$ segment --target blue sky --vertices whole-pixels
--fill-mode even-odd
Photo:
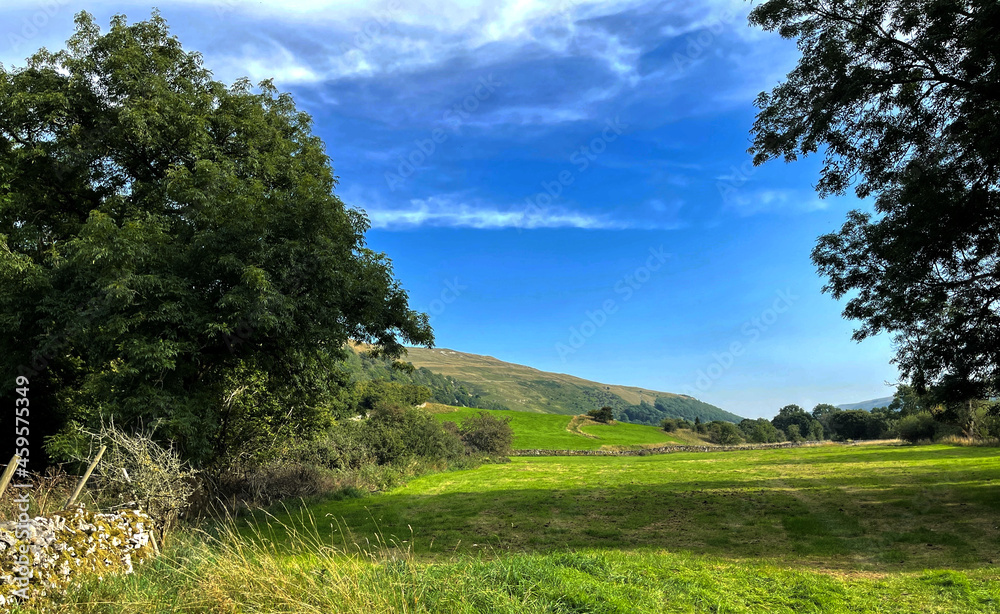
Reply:
[[[746,417],[772,416],[785,404],[847,403],[890,394],[898,375],[886,337],[855,344],[840,305],[826,294],[808,256],[816,237],[839,227],[848,209],[870,207],[852,196],[819,200],[812,188],[820,164],[817,158],[753,168],[746,153],[756,94],[775,85],[796,62],[795,45],[746,25],[749,2],[697,2],[468,2],[390,0],[386,2],[171,0],[156,4],[188,50],[199,50],[219,80],[272,78],[315,118],[315,131],[325,140],[340,182],[337,194],[349,205],[366,211],[372,223],[369,246],[389,254],[414,307],[430,313],[438,345],[601,381],[690,394]],[[151,14],[147,3],[7,0],[0,9],[0,63],[17,66],[38,47],[59,48],[72,31],[73,13],[88,9],[104,24],[117,12],[137,21]]]

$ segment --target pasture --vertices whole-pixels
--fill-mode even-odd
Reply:
[[[515,458],[509,463],[425,476],[386,493],[360,498],[330,498],[272,510],[221,528],[212,539],[179,540],[170,553],[134,576],[93,582],[63,598],[60,607],[83,612],[433,612],[437,613],[834,612],[1000,612],[1000,449],[932,446],[829,446],[807,448],[626,457]]]
[[[431,407],[437,420],[461,423],[466,418],[484,412],[500,419],[509,419],[514,433],[513,449],[580,450],[596,450],[606,446],[625,446],[664,445],[682,442],[678,438],[666,433],[657,427],[625,423],[605,424],[590,423],[571,430],[572,416],[514,411],[488,410],[435,405]]]

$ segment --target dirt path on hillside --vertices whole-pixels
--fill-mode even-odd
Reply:
[[[572,433],[593,439],[599,439],[599,437],[582,431],[580,427],[588,425],[595,425],[598,423],[585,415],[576,415],[571,419],[567,425],[566,430]]]

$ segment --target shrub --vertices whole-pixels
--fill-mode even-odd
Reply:
[[[256,505],[266,505],[280,499],[325,494],[352,487],[368,490],[380,490],[394,486],[417,474],[465,463],[466,447],[458,433],[420,409],[379,404],[367,418],[342,420],[334,424],[320,437],[304,441],[293,441],[268,462],[234,463],[216,470],[208,481],[208,500],[210,504],[218,500],[227,508],[233,509]]]
[[[467,451],[471,454],[480,454],[490,456],[505,456],[511,452],[513,440],[513,430],[510,425],[510,417],[499,419],[481,411],[477,416],[471,417],[464,421],[458,431]]]
[[[798,424],[789,424],[786,429],[787,437],[790,442],[796,443],[804,441],[804,438],[800,432],[800,428]]]
[[[427,413],[414,408],[401,408],[389,405],[381,405],[372,411],[368,418],[359,420],[342,420],[331,427],[323,437],[302,445],[292,454],[296,460],[333,469],[356,469],[366,465],[387,465],[413,458],[423,458],[437,460],[453,460],[463,455],[465,447],[461,438]]]
[[[896,426],[896,433],[899,438],[911,443],[926,439],[933,439],[937,428],[936,422],[931,414],[927,411],[923,411],[900,419]]]
[[[587,415],[596,421],[604,423],[611,423],[614,419],[614,414],[613,409],[609,406],[604,406],[599,409],[591,410],[587,412]]]
[[[678,421],[675,419],[667,418],[662,421],[660,425],[662,429],[666,432],[675,432],[678,428]]]
[[[128,433],[112,424],[103,426],[96,434],[76,425],[73,438],[78,442],[89,438],[89,448],[66,449],[70,458],[81,465],[88,463],[101,445],[108,447],[96,469],[92,479],[101,501],[123,506],[129,505],[144,510],[164,534],[170,531],[187,508],[194,489],[196,471],[183,461],[173,447],[165,448],[154,441],[150,433]]]

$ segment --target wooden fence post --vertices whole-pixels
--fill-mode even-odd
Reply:
[[[19,455],[15,454],[0,477],[0,496],[2,496],[10,482],[16,469],[18,467],[20,459]]]
[[[64,509],[71,507],[81,493],[85,485],[106,449],[106,446],[102,446],[94,459],[91,463],[82,477],[73,493],[69,499]]]

